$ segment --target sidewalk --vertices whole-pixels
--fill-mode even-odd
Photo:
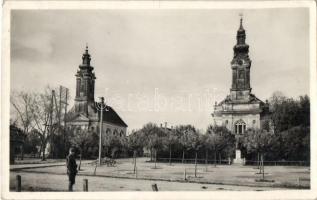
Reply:
[[[65,161],[63,162],[54,162],[50,163],[34,164],[22,164],[14,165],[10,165],[10,171],[16,171],[26,169],[40,168],[53,167],[60,166],[64,166],[66,165]],[[93,161],[89,160],[82,160],[81,162],[82,166],[83,164],[87,164]],[[79,165],[79,161],[77,161],[78,166]]]

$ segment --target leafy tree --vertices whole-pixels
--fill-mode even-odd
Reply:
[[[191,125],[181,125],[177,127],[176,128],[176,133],[179,141],[182,148],[182,163],[184,163],[185,153],[185,151],[190,150],[192,147],[192,139],[194,134],[196,134],[196,132],[195,128]]]
[[[133,163],[134,168],[133,170],[135,174],[136,172],[136,163],[137,152],[141,152],[143,153],[144,144],[145,142],[144,138],[142,134],[142,132],[133,130],[131,134],[128,137],[128,148],[132,150],[133,152]]]
[[[154,149],[155,155],[155,167],[156,169],[157,156],[157,152],[163,148],[163,139],[166,135],[166,133],[155,124],[151,123],[149,123],[145,125],[141,130],[142,131],[144,136],[146,139],[147,143],[146,145],[149,150],[150,148],[151,154],[151,161],[152,159],[152,153]]]
[[[169,164],[171,165],[172,149],[173,145],[175,145],[177,141],[177,136],[174,129],[172,130],[168,130],[164,129],[164,132],[165,130],[167,135],[164,140],[164,144],[165,148],[169,150]]]
[[[300,96],[299,99],[299,120],[300,118],[299,124],[305,126],[305,127],[309,127],[310,125],[310,100],[308,96],[306,95],[304,96]]]
[[[216,127],[209,125],[204,136],[204,143],[206,154],[206,165],[207,163],[208,152],[209,150],[213,151],[214,155],[214,163],[216,167],[217,155],[218,152],[221,160],[221,154],[226,154],[226,156],[231,156],[234,148],[235,138],[227,128],[223,127],[214,126]]]
[[[40,139],[41,138],[39,138],[37,133],[33,131],[30,131],[27,136],[24,144],[24,149],[25,153],[30,154],[37,155],[39,153]]]
[[[202,137],[196,129],[195,132],[190,132],[193,134],[190,134],[191,146],[191,150],[192,148],[195,152],[195,177],[197,177],[197,164],[198,152],[203,145]]]
[[[310,159],[310,128],[303,126],[298,126],[284,131],[279,134],[281,138],[282,143],[281,144],[283,151],[282,158],[290,160],[298,160],[296,161],[304,160],[309,161]]]
[[[221,155],[224,154],[228,157],[231,157],[233,154],[235,148],[235,144],[236,140],[234,135],[225,127],[220,127],[216,126],[211,129],[213,134],[211,135],[217,135],[216,139],[213,140],[217,142],[217,144],[213,146],[216,146],[216,151],[220,152],[219,153],[220,158],[219,158],[221,163]]]
[[[201,136],[202,138],[201,137],[203,147],[205,151],[205,160],[206,170],[207,172],[208,158],[208,154],[209,152],[212,148],[211,138],[211,134],[207,134],[207,133]]]
[[[299,101],[292,98],[287,98],[279,92],[278,95],[275,91],[270,99],[271,118],[273,122],[274,127],[274,131],[278,133],[282,131],[286,130],[299,125],[309,126],[310,122],[310,101],[308,96],[307,95],[299,97]]]
[[[267,130],[258,129],[256,130],[248,130],[243,136],[243,144],[249,153],[255,152],[259,154],[261,157],[263,180],[264,178],[264,159],[265,155],[273,151],[274,144],[276,144],[276,136],[271,132],[265,131]],[[261,173],[261,169],[260,167],[260,171]]]
[[[157,129],[157,125],[150,122],[143,126],[141,130],[139,131],[143,134],[142,135],[147,142],[146,143],[146,147],[149,151],[150,149],[150,158],[152,162],[153,159],[153,146],[152,141],[148,140],[156,134],[155,130]]]

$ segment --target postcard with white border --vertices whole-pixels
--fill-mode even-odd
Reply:
[[[312,1],[120,1],[5,1],[3,5],[2,26],[1,97],[1,198],[8,199],[234,199],[317,199],[316,170],[316,113],[316,2]]]

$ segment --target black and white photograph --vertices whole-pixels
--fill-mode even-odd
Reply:
[[[313,174],[316,173],[313,129],[313,109],[316,104],[315,37],[315,13],[316,5],[314,1],[287,1],[277,4],[241,2],[207,4],[191,2],[177,2],[178,7],[172,2],[125,2],[101,5],[78,2],[79,8],[72,7],[77,1],[72,1],[70,5],[57,9],[55,2],[35,4],[24,9],[22,2],[8,2],[3,22],[5,28],[2,37],[3,62],[2,85],[2,112],[2,139],[3,173],[2,189],[16,199],[24,194],[48,194],[69,194],[79,192],[92,195],[96,192],[111,192],[120,196],[121,192],[152,192],[154,196],[161,192],[172,192],[170,198],[185,194],[180,192],[202,192],[210,199],[214,193],[251,192],[255,195],[270,194],[269,192],[299,192],[294,197],[311,199],[315,187]]]

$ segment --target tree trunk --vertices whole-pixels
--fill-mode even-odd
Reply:
[[[169,153],[169,165],[171,165],[171,161],[172,151],[171,145],[170,144]]]
[[[80,160],[78,168],[78,172],[80,170],[82,157],[82,149],[80,149]]]
[[[262,153],[261,155],[259,153],[259,172],[261,175],[263,166],[261,165],[263,165],[262,160],[262,155],[261,157]]]
[[[153,161],[153,148],[150,148],[150,161]]]
[[[206,156],[205,163],[206,171],[207,173],[208,160],[208,149],[206,149]]]
[[[262,172],[262,178],[264,181],[264,157],[263,152],[261,156],[262,164],[262,169],[263,167]]]
[[[257,166],[259,170],[260,167],[260,156],[258,151],[257,156]]]
[[[214,165],[216,168],[216,162],[217,156],[217,152],[215,150],[214,155]]]
[[[196,150],[195,157],[195,179],[197,176],[197,152]]]
[[[185,152],[183,148],[182,157],[182,165],[184,162]]]
[[[135,150],[133,155],[134,159],[134,170],[133,170],[135,175],[136,171],[136,152]]]
[[[156,170],[157,157],[157,150],[155,148],[155,168]]]
[[[221,152],[219,155],[220,165],[222,163]]]
[[[41,158],[42,152],[42,146],[39,150],[37,157],[38,155],[38,158]]]
[[[23,143],[20,147],[21,155],[21,160],[25,159],[24,158],[24,145]]]
[[[45,153],[46,145],[43,145],[42,148],[42,159],[40,160],[45,161],[46,160],[45,155]]]

